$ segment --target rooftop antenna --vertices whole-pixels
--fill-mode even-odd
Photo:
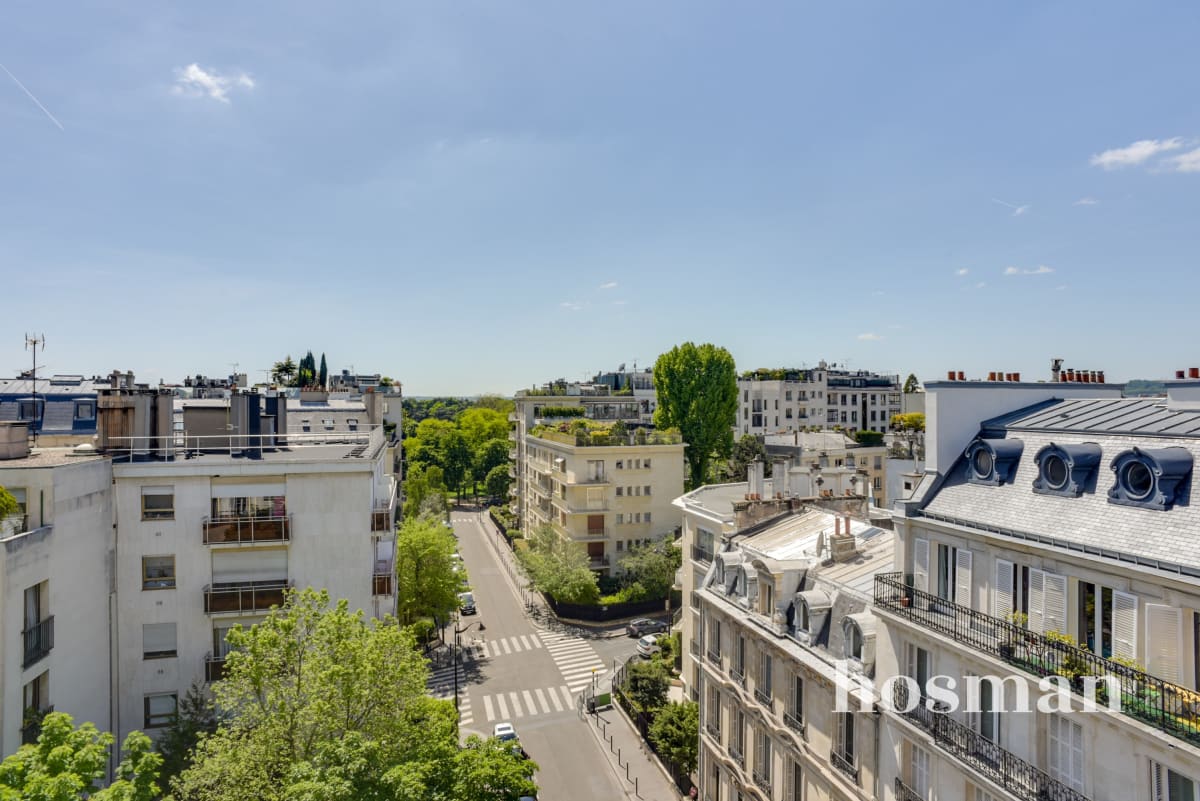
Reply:
[[[31,375],[32,383],[33,417],[34,421],[33,432],[34,446],[36,446],[41,423],[41,417],[38,413],[37,393],[36,389],[37,373],[37,355],[39,347],[44,353],[46,340],[44,334],[36,335],[31,335],[27,333],[25,337],[25,348],[32,351],[32,370]]]

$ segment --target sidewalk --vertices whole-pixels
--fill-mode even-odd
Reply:
[[[583,713],[589,728],[603,748],[611,768],[624,785],[626,798],[644,801],[677,801],[688,798],[679,792],[640,737],[636,729],[620,708],[615,706],[592,714]]]

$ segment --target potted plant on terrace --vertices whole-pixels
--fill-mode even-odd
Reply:
[[[1025,634],[1020,633],[1027,627],[1028,617],[1024,612],[1014,611],[1007,616],[1008,625],[1003,627],[1004,637],[998,646],[1000,655],[1004,660],[1013,660],[1017,646],[1023,644],[1026,640]]]

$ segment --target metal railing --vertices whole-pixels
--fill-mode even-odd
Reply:
[[[770,705],[773,700],[770,693],[758,687],[756,687],[754,691],[754,696],[756,700],[765,705]]]
[[[278,543],[290,541],[291,523],[291,515],[286,515],[264,517],[252,516],[235,516],[203,517],[202,522],[204,543],[209,545]]]
[[[796,732],[802,737],[806,737],[806,724],[803,719],[795,715],[791,712],[785,712],[783,715],[783,720],[786,726]]]
[[[604,567],[610,565],[610,559],[608,555],[593,556],[589,554],[589,567]]]
[[[386,596],[392,594],[393,576],[391,573],[375,573],[372,577],[372,596]]]
[[[1157,729],[1194,744],[1200,744],[1200,693],[1168,682],[1137,669],[1103,657],[1059,639],[1032,631],[1016,624],[954,603],[908,585],[900,573],[875,575],[874,603],[889,612],[979,651],[995,656],[1013,667],[1038,677],[1058,675],[1068,678],[1074,691],[1082,695],[1085,676],[1110,677],[1120,685],[1120,706],[1123,713]],[[1102,705],[1108,704],[1108,689],[1104,681],[1096,681],[1096,702]]]
[[[702,548],[698,546],[692,546],[691,551],[691,558],[695,561],[707,563],[711,562],[713,558],[713,552],[707,549]]]
[[[853,780],[853,782],[857,785],[859,781],[859,771],[858,766],[854,765],[853,760],[842,753],[835,748],[830,754],[830,761],[831,765]]]
[[[361,425],[356,431],[279,432],[272,434],[249,434],[237,433],[210,435],[196,435],[180,431],[158,436],[112,436],[104,444],[107,452],[117,461],[141,457],[168,458],[182,458],[188,455],[214,455],[241,456],[257,452],[287,451],[310,446],[333,445],[364,445],[362,453],[374,453],[386,443],[383,425]],[[124,399],[116,399],[117,406]]]
[[[694,656],[699,657],[701,653],[701,650],[699,642],[695,640],[691,640],[689,647],[690,653]]]
[[[706,660],[720,669],[721,663],[721,657],[720,652],[709,649],[706,653]]]
[[[42,724],[45,717],[54,711],[53,705],[48,705],[47,707],[38,709],[31,714],[27,714],[28,721],[21,727],[21,741],[23,745],[32,745],[36,744],[42,729]]]
[[[772,784],[768,766],[766,771],[755,768],[752,772],[752,779],[754,784],[766,793],[768,797],[771,797],[772,791]]]
[[[709,736],[716,740],[719,744],[721,741],[721,730],[719,725],[711,722],[705,722],[705,730]]]
[[[733,761],[744,769],[745,765],[745,761],[743,749],[741,745],[735,742],[731,742],[728,746],[728,752]]]
[[[904,783],[901,778],[896,777],[895,782],[895,791],[896,801],[926,801],[925,797],[921,795]]]
[[[1038,768],[1000,747],[986,737],[942,712],[934,711],[925,696],[911,697],[908,682],[896,682],[893,691],[894,710],[919,728],[930,734],[939,747],[992,780],[1017,798],[1026,801],[1088,801],[1088,797],[1057,780]],[[917,705],[908,709],[914,699]]]
[[[390,524],[391,514],[390,509],[384,510],[374,510],[372,513],[371,532],[388,532],[391,528]]]
[[[204,589],[204,610],[206,614],[232,612],[237,613],[269,610],[273,606],[283,606],[287,591],[291,586],[291,582],[286,580],[207,585]]]
[[[731,666],[729,672],[730,678],[744,690],[746,687],[746,677],[744,669],[741,667]]]
[[[44,658],[54,646],[54,616],[52,615],[22,631],[23,633],[24,657],[22,667],[27,668]]]
[[[210,653],[205,656],[205,680],[210,683],[224,679],[226,660],[224,656],[215,656]]]

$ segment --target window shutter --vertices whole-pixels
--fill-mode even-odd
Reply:
[[[928,593],[929,553],[929,540],[917,538],[913,540],[914,550],[913,561],[914,588],[920,591]]]
[[[1044,617],[1044,630],[1067,633],[1067,581],[1065,576],[1052,573],[1044,572],[1044,581],[1043,609]]]
[[[155,623],[153,624],[143,624],[143,654],[162,654],[176,651],[176,623]]]
[[[1146,604],[1147,646],[1147,672],[1172,683],[1179,681],[1181,645],[1181,619],[1180,610],[1171,606],[1156,604]]]
[[[1137,658],[1136,637],[1138,600],[1136,596],[1113,590],[1113,656],[1133,659]]]
[[[1151,775],[1151,801],[1168,801],[1166,783],[1164,775],[1165,771],[1162,765],[1154,761],[1150,761]]]
[[[1013,573],[1013,564],[1005,560],[995,559],[995,578],[993,588],[993,616],[1007,620],[1012,613],[1013,603],[1013,589],[1012,585]]]
[[[286,580],[288,576],[287,551],[283,549],[266,549],[254,551],[215,551],[212,555],[212,572],[214,584],[270,580]]]
[[[957,548],[956,553],[955,600],[958,605],[969,608],[973,608],[972,597],[972,552],[963,548]]]
[[[1029,629],[1037,633],[1043,633],[1045,629],[1044,624],[1044,593],[1045,573],[1037,569],[1029,569],[1029,601],[1028,624]]]

